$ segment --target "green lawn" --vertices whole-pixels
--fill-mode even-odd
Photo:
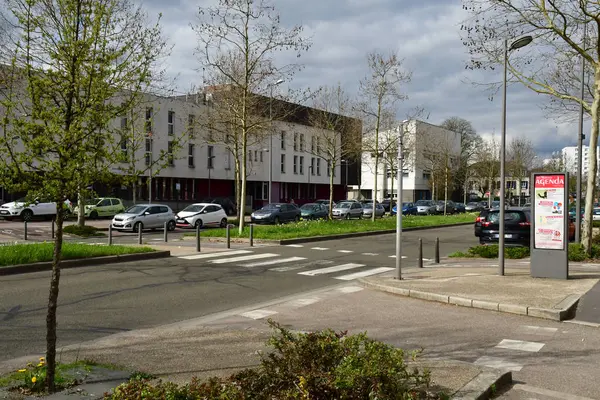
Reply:
[[[254,229],[254,238],[276,240],[322,236],[350,233],[375,231],[380,230],[390,230],[396,228],[396,216],[377,219],[375,222],[365,219],[361,220],[303,221],[278,225],[256,225]],[[403,216],[403,228],[430,226],[440,226],[457,223],[474,222],[477,214],[471,213],[457,215],[441,216]],[[225,237],[226,229],[209,229],[202,232],[202,237]],[[246,226],[241,236],[236,228],[231,228],[231,238],[248,238],[250,227]],[[184,235],[192,237],[196,234],[191,232]]]
[[[4,246],[0,246],[0,267],[39,262],[51,261],[53,253],[53,243],[47,242],[42,243],[28,244],[19,244]],[[154,249],[147,247],[119,246],[121,245],[106,246],[79,244],[65,242],[63,245],[62,259],[73,259],[126,254],[145,253],[154,251]]]

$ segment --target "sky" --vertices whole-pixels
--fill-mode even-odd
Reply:
[[[439,124],[449,117],[456,116],[469,120],[479,134],[487,140],[494,135],[498,141],[501,132],[502,98],[500,92],[490,100],[490,92],[472,82],[496,82],[502,79],[501,70],[486,72],[466,70],[468,55],[459,35],[460,24],[469,17],[459,0],[272,0],[281,17],[281,24],[285,26],[300,24],[305,28],[304,33],[312,38],[313,45],[298,61],[305,66],[292,80],[277,88],[286,91],[286,84],[296,89],[341,84],[348,93],[357,95],[359,82],[368,72],[366,56],[371,51],[395,51],[403,61],[404,68],[412,73],[412,80],[402,89],[409,98],[398,105],[398,115],[401,119],[416,107],[425,107],[426,113],[421,119],[433,124]],[[189,25],[197,21],[198,7],[214,4],[216,0],[143,0],[142,4],[151,16],[162,12],[163,29],[173,49],[167,63],[168,74],[175,79],[178,91],[185,92],[202,85],[201,61],[193,54],[197,38]],[[530,139],[541,158],[549,157],[551,153],[564,147],[576,145],[578,123],[562,123],[546,116],[543,108],[547,103],[547,97],[533,92],[516,83],[508,86],[507,105],[507,141],[514,137],[525,137]],[[585,131],[589,132],[589,123],[585,123]]]

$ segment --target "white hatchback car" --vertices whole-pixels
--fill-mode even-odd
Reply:
[[[226,213],[220,205],[209,203],[196,203],[188,206],[177,214],[176,223],[178,227],[186,228],[210,226],[218,226],[223,228],[226,227],[228,221]]]
[[[52,218],[56,216],[57,212],[57,208],[56,203],[38,199],[28,202],[24,197],[13,202],[5,203],[0,206],[0,216],[8,220],[12,220],[14,218],[20,218],[24,221],[29,221],[36,217],[43,217]],[[72,204],[68,199],[64,203],[64,209],[68,216],[73,210]]]
[[[175,219],[175,215],[169,206],[158,204],[149,204],[145,205],[135,205],[126,210],[122,213],[116,215],[112,221],[112,227],[116,230],[129,230],[136,233],[139,229],[158,229],[163,228],[165,223],[167,224],[167,230],[172,231],[176,228]]]

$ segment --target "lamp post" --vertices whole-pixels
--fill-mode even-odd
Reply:
[[[525,36],[512,42],[509,48],[507,38],[504,42],[504,65],[503,88],[502,124],[500,159],[500,195],[499,230],[499,275],[503,276],[505,273],[505,261],[504,257],[505,241],[505,200],[506,184],[505,180],[506,134],[506,119],[507,97],[507,80],[508,58],[509,51],[515,50],[524,47],[533,41],[532,36]]]
[[[269,136],[270,137],[269,152],[269,185],[268,196],[269,204],[273,203],[272,202],[272,175],[273,153],[273,130]],[[270,89],[269,108],[269,121],[272,126],[272,110],[273,88],[279,85],[285,81],[282,79],[280,79],[275,82],[268,85]]]
[[[403,167],[403,140],[405,125],[408,121],[406,119],[399,128],[398,147],[398,169],[399,173],[397,175],[398,199],[397,204],[401,206],[397,210],[396,219],[397,217],[396,225],[397,223],[396,232],[396,241],[395,278],[401,281],[402,277],[401,267],[402,269],[402,206],[403,174],[402,175]]]
[[[214,154],[213,156],[209,156],[207,157],[208,163],[208,197],[211,197],[211,171],[213,168],[213,159],[215,158]]]
[[[577,170],[576,197],[576,211],[575,242],[580,243],[581,239],[581,213],[582,165],[582,150],[584,137],[583,130],[584,108],[583,103],[585,92],[585,85],[584,81],[585,77],[585,60],[583,56],[581,56],[580,75],[581,73],[580,82],[580,94],[582,103],[580,105],[578,139]],[[584,35],[583,42],[585,47],[586,35],[586,26],[584,26]]]

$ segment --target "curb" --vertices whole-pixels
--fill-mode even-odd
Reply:
[[[455,400],[487,400],[506,387],[512,384],[512,372],[504,370],[482,367],[482,371],[468,383],[456,392],[452,397]]]
[[[381,230],[362,232],[357,232],[340,234],[299,238],[277,240],[261,239],[254,239],[255,243],[280,245],[297,244],[341,239],[389,234],[395,234],[397,229],[387,229],[385,230]],[[465,222],[461,223],[449,224],[441,225],[403,228],[403,232],[436,229],[441,228],[471,225],[474,223],[472,222]],[[245,238],[231,238],[231,243],[249,243],[249,239]],[[224,242],[227,240],[222,237],[205,237],[208,241]],[[184,236],[184,240],[193,240],[196,236]]]
[[[128,254],[109,256],[94,257],[82,259],[65,260],[61,261],[61,270],[66,269],[84,267],[113,263],[139,261],[170,257],[170,251],[153,251],[155,252],[144,253]],[[7,267],[0,267],[0,276],[46,271],[52,270],[52,262],[37,262],[39,263],[24,264]]]
[[[551,309],[485,301],[434,293],[384,285],[367,281],[363,278],[357,280],[363,287],[394,294],[419,299],[470,308],[474,308],[493,311],[559,321],[570,319],[574,316],[580,297],[579,295],[571,295],[558,304],[557,308]]]

